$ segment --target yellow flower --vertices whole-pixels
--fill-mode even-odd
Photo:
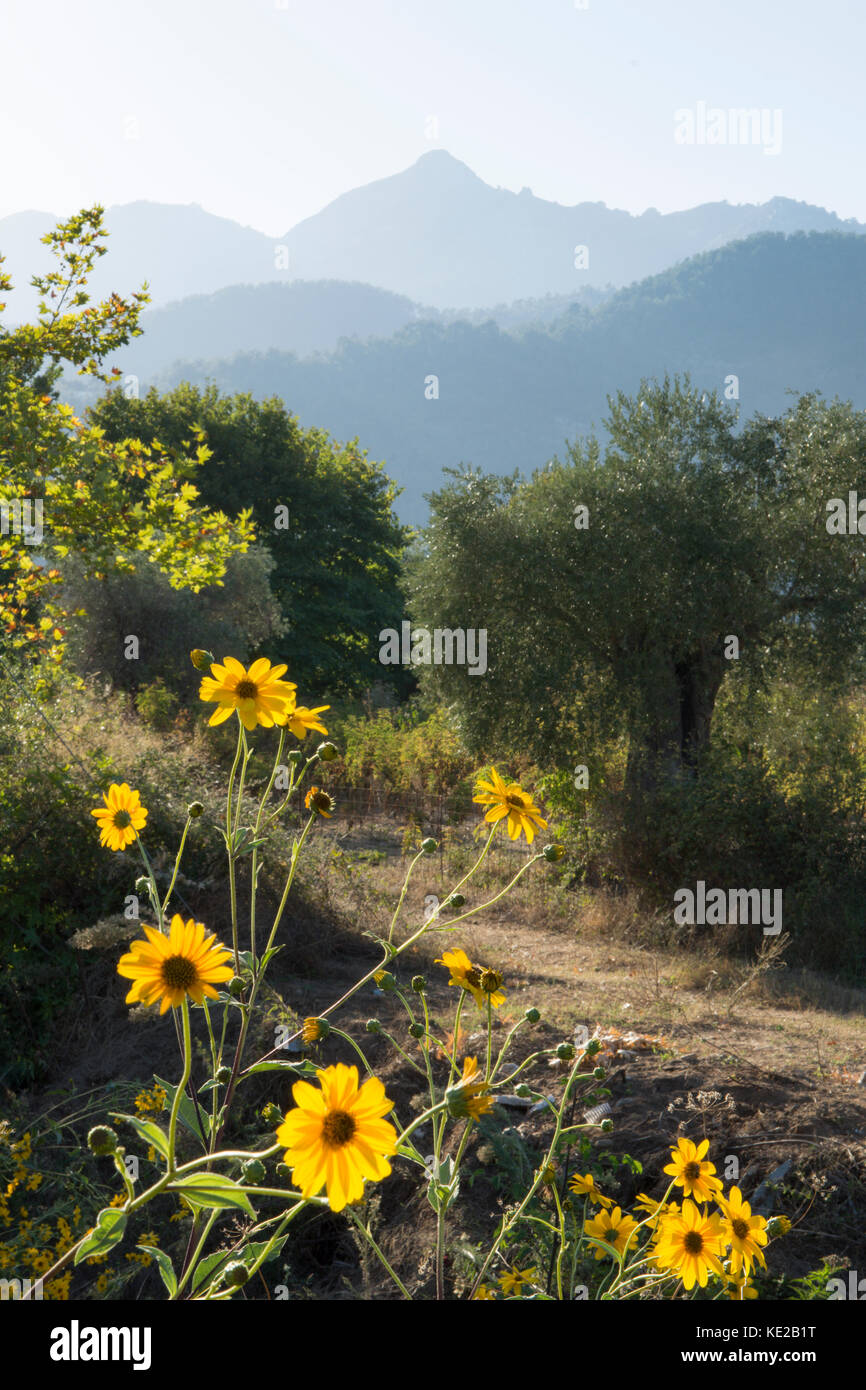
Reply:
[[[227,720],[236,709],[243,726],[250,732],[259,724],[268,727],[285,722],[287,716],[294,709],[296,685],[280,679],[287,669],[286,665],[273,666],[266,658],[259,658],[247,669],[234,657],[226,657],[223,664],[214,663],[211,667],[212,676],[203,677],[198,694],[203,701],[218,703],[218,708],[208,721],[211,726]]]
[[[313,1197],[326,1185],[329,1205],[335,1212],[362,1198],[365,1179],[380,1181],[392,1172],[386,1157],[396,1152],[398,1132],[383,1118],[393,1107],[380,1080],[370,1076],[359,1088],[357,1067],[340,1064],[315,1072],[321,1087],[320,1091],[304,1080],[292,1086],[296,1108],[289,1112],[275,1134],[279,1143],[286,1146],[285,1162],[292,1170],[292,1180],[305,1197]]]
[[[115,851],[123,850],[135,841],[138,831],[144,828],[148,811],[141,805],[139,792],[124,784],[111,784],[108,793],[104,796],[105,806],[91,811],[99,824],[101,845]]]
[[[218,995],[213,985],[231,978],[234,971],[223,963],[232,954],[228,948],[214,945],[215,935],[206,937],[204,924],[189,920],[185,924],[179,914],[174,914],[168,936],[151,927],[143,927],[148,941],[132,941],[130,952],[122,957],[117,968],[119,975],[135,981],[126,998],[127,1003],[142,1001],[148,1006],[160,1001],[160,1016],[170,1007],[178,1007],[188,995],[201,1005],[204,996],[215,999]]]
[[[584,1176],[575,1173],[569,1184],[570,1190],[576,1194],[588,1197],[595,1204],[607,1208],[612,1207],[612,1200],[601,1194],[595,1183],[594,1176],[589,1173]]]
[[[304,1043],[311,1044],[322,1040],[328,1035],[330,1028],[326,1021],[314,1016],[305,1018],[303,1025],[302,1034]]]
[[[289,729],[297,738],[301,739],[305,737],[307,733],[314,730],[323,734],[327,735],[327,730],[318,717],[323,712],[331,708],[327,705],[322,707],[310,708],[303,706],[297,706],[285,716],[275,720],[279,724],[287,723]]]
[[[326,818],[331,818],[334,809],[335,803],[328,793],[316,786],[311,786],[305,798],[305,808],[312,812],[316,812]]]
[[[725,1239],[718,1214],[707,1215],[697,1207],[693,1201],[685,1199],[680,1214],[671,1214],[663,1217],[655,1257],[659,1270],[669,1269],[680,1275],[686,1291],[690,1291],[697,1282],[702,1288],[706,1286],[710,1270],[724,1279],[724,1272],[721,1262],[725,1247]]]
[[[487,1284],[482,1284],[472,1296],[472,1300],[492,1301],[496,1301],[494,1293]]]
[[[517,783],[506,784],[495,769],[491,768],[491,781],[478,780],[477,788],[481,793],[473,797],[474,802],[490,806],[484,817],[487,822],[495,823],[507,816],[509,837],[514,841],[523,832],[530,844],[534,840],[536,828],[546,828],[547,823],[541,816],[531,797],[524,792]]]
[[[709,1140],[705,1138],[697,1148],[692,1141],[686,1138],[680,1138],[677,1142],[677,1147],[671,1149],[672,1162],[664,1168],[664,1172],[675,1178],[675,1185],[684,1187],[684,1197],[691,1197],[700,1202],[713,1201],[722,1190],[723,1184],[718,1178],[713,1176],[716,1172],[715,1166],[704,1158],[709,1148]]]
[[[506,1297],[510,1295],[520,1296],[524,1285],[530,1284],[536,1275],[537,1267],[531,1267],[519,1272],[516,1265],[512,1265],[509,1271],[498,1277],[498,1282]]]
[[[637,1224],[632,1218],[621,1211],[620,1206],[615,1206],[611,1212],[601,1209],[593,1218],[584,1222],[584,1231],[586,1235],[602,1240],[615,1248],[618,1254],[622,1254],[635,1240],[634,1232]],[[608,1252],[598,1246],[594,1246],[594,1258],[600,1260],[608,1257]]]
[[[445,1097],[450,1115],[455,1118],[469,1117],[477,1121],[484,1114],[492,1110],[495,1100],[485,1087],[484,1079],[477,1076],[480,1068],[476,1057],[466,1056],[463,1063],[463,1074],[461,1080],[448,1088]]]
[[[749,1203],[743,1201],[740,1188],[733,1186],[727,1199],[719,1198],[718,1203],[723,1213],[722,1225],[726,1239],[731,1246],[730,1255],[731,1268],[734,1275],[751,1273],[753,1261],[766,1267],[766,1262],[760,1247],[767,1244],[768,1238],[766,1230],[767,1222],[763,1216],[752,1215]]]
[[[500,1007],[506,996],[499,988],[501,977],[497,972],[486,970],[483,966],[473,965],[462,948],[443,952],[443,958],[437,958],[436,963],[442,963],[450,972],[449,986],[455,985],[471,993],[480,1009],[484,1007],[488,999],[494,1008]]]

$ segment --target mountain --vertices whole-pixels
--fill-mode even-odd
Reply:
[[[493,322],[412,322],[390,339],[342,343],[337,352],[304,360],[278,351],[241,354],[226,362],[201,360],[178,365],[156,382],[163,390],[181,380],[214,381],[223,391],[281,396],[305,426],[320,425],[340,440],[358,437],[372,458],[384,460],[388,473],[406,489],[397,506],[403,520],[422,523],[427,511],[422,497],[442,484],[442,469],[465,461],[497,473],[539,468],[571,439],[603,424],[607,396],[620,389],[633,393],[642,377],[689,371],[697,385],[722,392],[736,376],[740,407],[745,414],[786,410],[791,389],[836,394],[866,408],[866,239],[838,233],[763,234],[705,254],[611,296],[593,311],[577,304],[552,323],[506,331]]]
[[[656,273],[688,257],[763,231],[847,231],[864,234],[866,225],[790,199],[776,198],[765,204],[737,206],[722,202],[664,215],[652,208],[639,216],[607,208],[603,203],[582,202],[570,207],[535,197],[527,187],[517,193],[485,184],[466,165],[441,149],[428,152],[406,171],[346,193],[286,235],[293,272],[303,278],[360,279],[438,307],[491,305],[501,301],[566,293],[585,286],[622,286]],[[575,248],[585,248],[586,268],[575,268]]]
[[[445,150],[431,150],[405,171],[345,193],[277,239],[204,211],[201,207],[137,202],[108,209],[109,253],[95,265],[91,291],[99,298],[113,290],[130,295],[147,278],[154,310],[176,300],[236,286],[335,280],[364,283],[437,309],[480,308],[553,295],[573,295],[589,287],[620,287],[658,273],[687,258],[763,231],[841,231],[862,235],[866,226],[805,203],[777,197],[763,205],[706,204],[687,211],[663,214],[651,209],[638,216],[591,201],[567,206],[535,197],[527,187],[517,193],[490,186]],[[7,299],[10,320],[31,317],[35,302],[28,279],[48,268],[51,258],[38,240],[58,220],[50,213],[26,212],[0,219],[0,248],[17,289]]]

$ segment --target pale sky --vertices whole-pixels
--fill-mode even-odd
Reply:
[[[597,201],[638,213],[651,206],[665,212],[709,201],[760,202],[779,194],[866,221],[866,89],[861,72],[866,43],[866,4],[852,0],[587,0],[471,0],[82,0],[3,0],[0,21],[0,216],[32,208],[64,215],[98,201],[107,206],[138,200],[194,204],[277,237],[348,189],[399,172],[432,147],[446,148],[487,182],[564,203]],[[759,145],[678,145],[673,113],[701,103],[718,108],[755,107],[782,112],[781,153],[767,155]]]

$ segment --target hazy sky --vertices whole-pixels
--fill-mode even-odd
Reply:
[[[445,147],[487,182],[565,203],[599,201],[637,213],[652,205],[665,212],[720,198],[743,203],[785,194],[866,221],[866,90],[861,72],[866,44],[866,4],[853,0],[587,0],[414,0],[24,0],[3,0],[0,15],[0,215],[34,208],[66,215],[86,204],[145,200],[192,203],[278,236],[344,191],[404,169],[428,148]],[[755,107],[781,113],[781,151],[768,155],[761,144],[680,144],[674,139],[674,113],[702,103],[714,108]]]

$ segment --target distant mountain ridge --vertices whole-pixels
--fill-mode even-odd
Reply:
[[[840,231],[862,236],[866,225],[805,203],[777,197],[762,205],[706,204],[686,211],[663,214],[651,209],[639,215],[607,208],[603,203],[582,202],[570,207],[489,185],[445,150],[430,150],[406,170],[345,193],[277,239],[192,205],[136,202],[107,209],[110,253],[95,266],[91,284],[93,294],[132,293],[147,279],[154,309],[193,295],[206,295],[235,286],[338,280],[364,283],[436,309],[484,308],[517,300],[574,294],[588,287],[623,286],[660,272],[682,260],[762,231]],[[50,258],[38,239],[58,221],[53,214],[29,211],[0,219],[0,249],[17,290],[7,297],[9,319],[30,317],[34,303],[29,277],[48,268]]]
[[[228,361],[189,361],[159,375],[155,383],[162,390],[184,380],[259,396],[279,395],[305,426],[319,425],[341,440],[355,437],[405,490],[397,505],[402,519],[418,523],[427,515],[423,496],[441,485],[443,468],[471,462],[497,474],[541,467],[570,440],[602,425],[609,393],[635,390],[641,378],[688,371],[697,385],[721,392],[736,379],[738,405],[745,413],[782,411],[791,403],[788,391],[820,391],[866,405],[866,239],[838,233],[762,234],[702,255],[615,294],[592,311],[577,304],[552,323],[504,330],[493,321],[412,322],[388,339],[343,342],[335,353],[306,359],[276,351],[240,354]]]

